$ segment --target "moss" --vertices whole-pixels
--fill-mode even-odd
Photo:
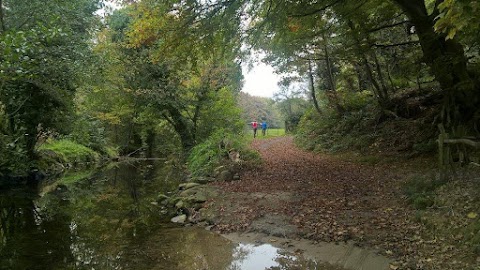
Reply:
[[[49,141],[38,148],[39,159],[38,164],[39,168],[46,171],[57,171],[62,170],[66,166],[77,166],[86,164],[92,162],[97,162],[101,158],[99,154],[87,147],[69,140],[63,139],[61,140],[55,140]]]

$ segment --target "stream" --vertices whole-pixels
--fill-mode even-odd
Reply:
[[[47,179],[35,188],[21,187],[0,193],[0,269],[167,269],[171,270],[182,269],[236,269],[240,270],[275,269],[320,269],[327,270],[340,269],[305,258],[297,253],[285,250],[266,243],[252,243],[230,240],[220,235],[198,227],[179,227],[169,221],[156,201],[157,194],[175,191],[183,176],[180,167],[173,163],[160,161],[144,161],[112,164],[107,168],[69,173],[56,179]]]

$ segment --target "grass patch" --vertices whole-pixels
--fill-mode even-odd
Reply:
[[[262,134],[261,130],[260,130],[258,138],[267,138],[278,137],[285,136],[285,129],[268,129],[266,130],[266,134],[264,137]]]
[[[55,140],[49,141],[39,147],[38,151],[43,158],[47,158],[53,159],[53,161],[59,162],[63,164],[70,164],[74,165],[80,163],[84,163],[96,161],[99,159],[99,154],[87,147],[69,140],[64,139],[60,140]]]
[[[414,176],[407,181],[404,185],[404,190],[407,197],[407,201],[414,206],[417,210],[423,210],[434,205],[435,201],[435,190],[447,183],[434,177]]]
[[[257,130],[257,134],[256,139],[265,139],[279,137],[285,136],[285,129],[275,129],[271,128],[273,129],[267,129],[265,135],[262,134],[262,130],[260,129]],[[253,130],[249,130],[249,131],[245,133],[245,139],[247,142],[251,142],[254,138],[253,137]]]

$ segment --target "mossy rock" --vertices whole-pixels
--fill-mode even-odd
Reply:
[[[191,182],[192,182],[200,184],[206,184],[213,181],[211,180],[213,179],[206,177],[196,177],[192,179],[191,178]]]
[[[176,208],[179,209],[184,208],[185,206],[185,204],[183,200],[178,200],[176,204],[175,205]]]
[[[225,170],[221,171],[218,177],[218,180],[223,181],[229,181],[233,180],[233,178],[234,174],[229,170]]]
[[[191,182],[187,182],[189,183],[183,183],[179,185],[179,190],[186,190],[200,185],[202,184]]]

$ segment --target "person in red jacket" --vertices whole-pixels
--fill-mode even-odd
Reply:
[[[254,137],[255,138],[257,133],[258,123],[255,121],[254,121],[251,123],[252,125]]]

